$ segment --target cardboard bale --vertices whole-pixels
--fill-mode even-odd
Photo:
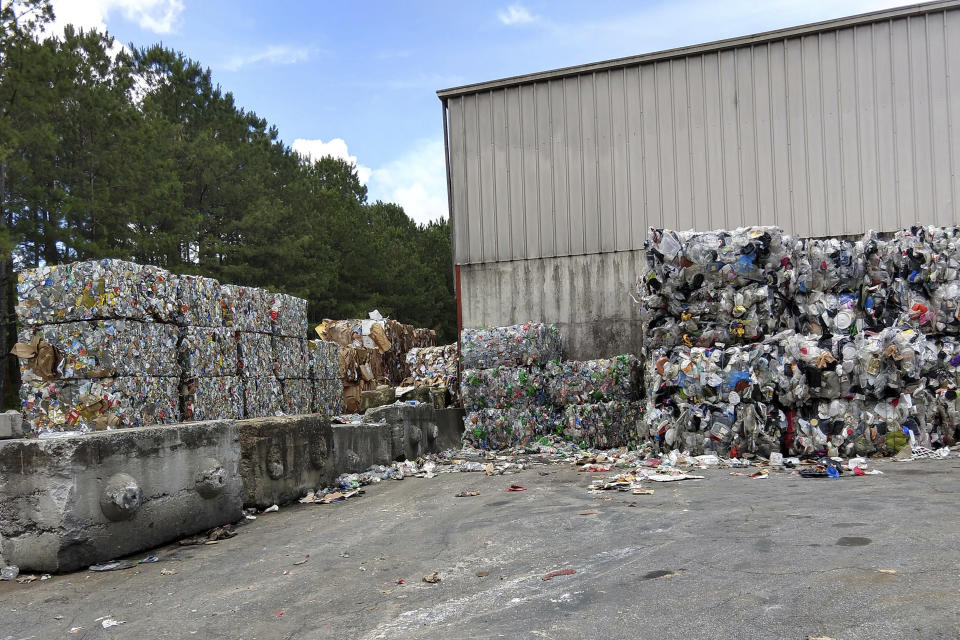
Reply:
[[[221,376],[219,377],[194,377],[181,379],[180,391],[183,404],[183,421],[198,421],[218,419],[239,419],[244,417],[243,380],[237,376]]]
[[[150,376],[179,376],[177,357],[178,328],[174,325],[125,320],[107,319],[75,322],[24,328],[19,335],[19,343],[14,351],[20,356],[21,375],[24,380],[47,379],[100,378],[104,377],[145,375]],[[42,356],[44,351],[48,351],[49,357]]]
[[[113,259],[104,259],[59,265],[47,265],[18,272],[16,315],[22,324],[27,326],[109,318],[164,322],[171,322],[176,304],[176,279],[165,269]]]

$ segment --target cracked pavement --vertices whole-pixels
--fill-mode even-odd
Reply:
[[[0,640],[79,638],[385,639],[514,638],[800,638],[823,635],[837,640],[958,637],[960,633],[960,561],[956,552],[960,458],[939,461],[875,462],[885,475],[809,480],[776,471],[766,480],[730,475],[730,469],[706,469],[704,480],[653,484],[654,495],[586,491],[595,474],[577,472],[569,465],[534,466],[517,474],[488,477],[480,473],[442,474],[432,479],[411,478],[368,486],[365,495],[339,504],[287,506],[240,527],[237,537],[204,547],[170,545],[134,556],[158,555],[161,562],[109,573],[76,572],[26,584],[0,583]],[[108,615],[125,623],[105,630],[97,619]],[[542,580],[547,572],[572,568],[575,573]],[[442,581],[429,585],[420,579],[436,570]],[[473,488],[478,496],[454,497]],[[527,490],[508,493],[511,483]]]

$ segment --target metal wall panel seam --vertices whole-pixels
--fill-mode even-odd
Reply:
[[[933,86],[933,74],[931,64],[929,16],[924,14],[924,52],[927,70],[927,88],[928,94],[927,107],[927,120],[929,140],[931,190],[931,202],[937,207],[937,163],[935,153],[935,147],[936,133],[934,123]],[[934,215],[939,223],[941,214],[938,210]]]
[[[641,152],[641,164],[640,173],[642,181],[642,199],[644,215],[644,227],[648,227],[650,223],[650,212],[647,206],[647,182],[646,178],[647,158],[647,145],[645,139],[645,117],[643,105],[643,88],[642,65],[637,65],[637,82],[638,104],[640,108],[640,118],[639,129]],[[647,236],[644,228],[644,238]]]
[[[627,184],[627,217],[629,232],[628,236],[632,242],[633,237],[634,217],[634,212],[632,196],[632,189],[633,181],[631,177],[631,166],[630,157],[631,153],[630,142],[631,138],[630,115],[628,96],[628,90],[627,71],[625,67],[621,71],[623,78],[622,85],[623,89],[624,127],[624,141],[626,149],[625,157]]]
[[[894,50],[893,33],[894,29],[892,19],[888,23],[888,49],[890,57],[889,71],[890,75],[891,96],[892,130],[894,147],[896,150],[898,139],[897,114],[897,104],[895,99],[897,87],[895,79],[895,74],[893,56]],[[894,169],[895,205],[895,212],[897,219],[897,226],[902,228],[902,213],[900,210],[900,183],[899,164],[895,160],[893,164]]]
[[[910,221],[917,219],[920,214],[919,195],[919,183],[915,153],[916,140],[914,98],[916,90],[915,83],[917,76],[913,71],[914,67],[913,42],[911,23],[911,18],[908,17],[905,23],[905,30],[907,42],[907,66],[911,71],[909,81],[910,94],[909,105],[910,141],[911,150],[915,152],[911,154],[911,175],[914,211]]]
[[[718,88],[717,97],[720,115],[719,124],[719,136],[720,155],[721,163],[724,163],[725,153],[725,146],[723,131],[726,119],[724,114],[722,60],[721,52],[717,52],[717,66]],[[721,201],[722,205],[723,221],[722,225],[714,225],[715,228],[729,228],[729,220],[727,208],[727,188],[726,171],[721,169],[721,188],[723,196]]]
[[[595,191],[596,195],[597,227],[597,248],[602,250],[603,244],[603,222],[604,212],[602,208],[601,193],[600,162],[600,144],[599,108],[597,102],[597,72],[592,72],[591,77],[593,112],[593,119],[594,123],[593,128],[594,156],[596,160],[597,167]],[[586,220],[586,208],[584,214]]]
[[[882,180],[881,176],[880,149],[880,110],[878,78],[877,62],[876,24],[870,24],[870,46],[873,55],[871,57],[874,62],[871,66],[872,73],[873,105],[876,114],[874,118],[874,137],[876,174],[875,188],[878,192],[878,196],[877,200],[878,206],[877,210],[873,214],[878,223],[883,220],[883,212],[884,200],[881,192],[879,193]]]
[[[686,86],[686,99],[685,110],[687,122],[688,164],[688,173],[690,182],[687,186],[689,197],[690,214],[693,228],[696,226],[696,204],[695,200],[696,182],[696,171],[693,159],[694,155],[693,138],[693,121],[692,116],[690,74],[689,72],[690,60],[689,56],[684,58],[684,79]]]
[[[855,91],[854,93],[857,128],[857,158],[859,197],[860,206],[859,209],[859,228],[864,230],[864,218],[866,206],[864,187],[863,165],[862,152],[863,147],[862,132],[861,104],[859,68],[857,64],[853,64],[853,70]],[[858,30],[852,27],[852,44],[854,57],[857,55],[858,47]]]
[[[953,98],[951,90],[950,57],[949,52],[951,43],[948,26],[948,12],[944,9],[943,16],[944,46],[945,89],[948,136],[949,163],[951,190],[951,216],[954,223],[958,222],[957,218],[958,188],[955,169],[955,158],[953,141],[954,137],[953,131],[952,104]]]
[[[750,66],[751,70],[750,79],[750,84],[751,92],[750,99],[753,106],[752,110],[753,144],[756,207],[758,223],[762,223],[764,216],[764,207],[761,201],[761,187],[760,162],[758,142],[756,131],[758,129],[757,122],[758,103],[757,99],[756,76],[755,62],[756,58],[756,50],[755,46],[751,45],[750,49]]]
[[[790,212],[790,228],[795,234],[796,226],[794,198],[794,176],[791,127],[790,110],[791,101],[790,82],[790,77],[787,72],[788,66],[788,57],[787,41],[784,41],[783,64],[783,75],[786,98],[784,103],[785,111],[784,123],[786,136],[787,154],[788,200]]]
[[[713,210],[712,183],[710,169],[710,137],[708,133],[708,123],[707,110],[708,96],[706,86],[706,79],[707,71],[705,62],[706,60],[706,55],[700,55],[701,72],[700,76],[701,84],[701,99],[703,123],[702,133],[704,140],[704,154],[707,160],[705,164],[705,175],[707,202],[707,218],[709,222],[713,219]]]

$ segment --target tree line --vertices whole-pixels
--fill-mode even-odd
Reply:
[[[0,286],[5,293],[0,345],[5,355],[15,339],[13,309],[17,268],[108,257],[158,265],[178,273],[197,273],[226,282],[273,289],[309,299],[310,319],[364,317],[373,307],[399,321],[436,329],[441,342],[456,339],[455,308],[448,221],[417,225],[396,203],[370,202],[353,165],[330,156],[312,162],[293,151],[264,118],[237,105],[231,93],[222,89],[201,63],[160,45],[120,48],[105,34],[66,27],[62,36],[43,33],[53,16],[48,0],[0,0],[0,247],[5,258],[0,266]],[[6,357],[7,380],[15,373],[15,363]]]

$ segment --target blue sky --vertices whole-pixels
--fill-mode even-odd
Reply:
[[[256,1],[252,0],[52,0],[59,22],[106,30],[124,44],[144,46],[160,41],[211,68],[215,81],[234,94],[238,104],[277,125],[282,139],[304,154],[332,154],[355,161],[372,199],[398,202],[419,222],[446,216],[446,185],[443,156],[441,108],[435,92],[442,88],[699,43],[870,11],[905,4],[880,0],[709,0],[576,2],[511,1],[332,2],[321,0]]]

